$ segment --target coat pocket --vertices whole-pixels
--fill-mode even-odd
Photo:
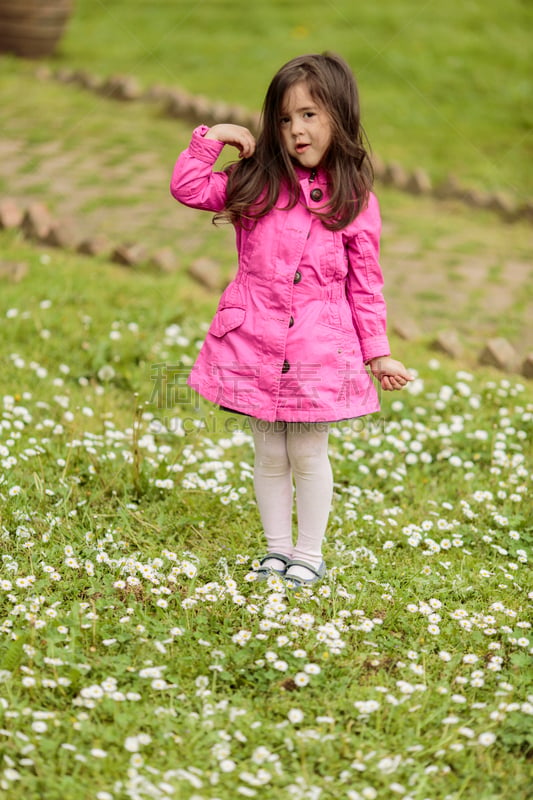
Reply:
[[[220,338],[230,331],[238,327],[243,323],[246,314],[243,294],[239,285],[232,281],[226,289],[221,297],[218,308],[210,327],[209,332],[216,337]]]
[[[223,337],[225,334],[241,325],[245,317],[245,309],[236,307],[226,307],[218,310],[212,322],[209,333],[219,338]]]

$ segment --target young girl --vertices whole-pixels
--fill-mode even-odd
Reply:
[[[411,378],[403,364],[391,358],[386,332],[386,314],[378,256],[381,221],[377,201],[371,192],[372,168],[363,143],[356,83],[346,62],[329,53],[295,58],[279,69],[268,88],[262,114],[262,128],[256,140],[247,128],[232,124],[196,127],[189,146],[176,161],[171,184],[172,195],[187,206],[208,210],[234,223],[239,263],[237,276],[225,289],[188,383],[212,403],[249,416],[255,447],[254,488],[269,550],[257,569],[257,579],[275,573],[286,577],[291,588],[314,584],[326,574],[321,548],[332,500],[333,483],[328,454],[328,423],[361,416],[380,410],[377,392],[366,365],[384,390],[402,389]],[[212,168],[225,144],[238,148],[241,160],[220,172]],[[293,476],[295,485],[298,531],[295,545],[292,536]]]

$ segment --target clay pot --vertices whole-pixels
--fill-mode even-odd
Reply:
[[[0,0],[0,52],[10,52],[23,57],[36,58],[51,55],[63,33],[73,8],[73,0]]]

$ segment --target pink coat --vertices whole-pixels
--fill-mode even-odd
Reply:
[[[383,279],[378,259],[381,222],[377,199],[371,194],[367,208],[347,227],[340,231],[329,231],[307,208],[322,205],[327,195],[327,176],[321,169],[314,177],[307,169],[297,167],[301,188],[301,203],[287,211],[287,194],[281,193],[278,205],[249,231],[236,225],[236,241],[239,261],[237,275],[224,291],[188,383],[200,394],[214,403],[261,419],[309,422],[332,421],[357,417],[380,410],[375,384],[364,365],[369,359],[390,354],[386,331],[386,308],[382,293]],[[202,126],[195,130],[189,147],[178,158],[171,181],[171,194],[184,205],[219,213],[225,206],[227,174],[212,170],[224,144],[202,137],[209,128]]]

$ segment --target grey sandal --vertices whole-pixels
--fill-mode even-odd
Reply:
[[[265,580],[273,574],[281,576],[285,574],[286,569],[290,562],[290,558],[280,553],[271,552],[264,556],[260,561],[260,565],[256,571],[255,569],[256,576],[256,580]],[[276,559],[282,562],[286,566],[281,570],[264,565],[268,559]]]
[[[300,560],[293,560],[288,563],[285,573],[287,588],[296,589],[312,585],[322,580],[326,573],[326,564],[323,560],[319,566],[320,567],[315,567],[308,563]],[[309,578],[304,578],[297,576],[292,576],[287,574],[287,570],[292,566],[299,566],[308,570],[312,573],[313,577]]]

